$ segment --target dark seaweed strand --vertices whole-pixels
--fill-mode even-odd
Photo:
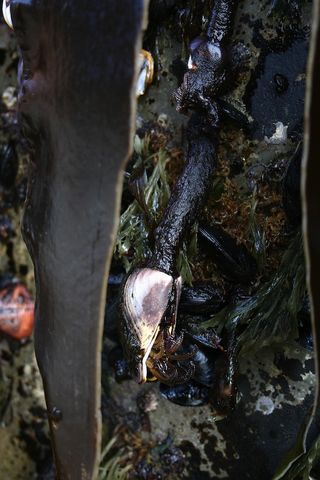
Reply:
[[[214,7],[207,31],[207,35],[210,40],[214,43],[218,43],[218,44],[227,42],[230,38],[232,34],[233,26],[233,21],[235,13],[235,6],[236,2],[233,0],[217,0]]]
[[[198,116],[194,114],[191,118],[188,125],[188,137],[187,158],[186,165],[176,184],[162,219],[155,232],[155,238],[154,253],[149,264],[150,267],[158,269],[172,275],[175,270],[175,261],[180,244],[182,240],[183,236],[187,234],[187,229],[193,224],[204,197],[210,187],[212,178],[216,164],[216,140],[210,139],[202,130],[202,123],[204,119],[200,120]]]

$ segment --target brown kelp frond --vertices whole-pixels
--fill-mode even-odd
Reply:
[[[169,160],[169,155],[166,150],[162,149],[156,153],[151,155],[147,145],[149,145],[148,138],[142,139],[136,136],[134,144],[136,154],[138,158],[133,169],[143,167],[143,188],[136,188],[137,193],[136,198],[121,215],[118,233],[115,246],[115,256],[121,260],[127,272],[132,266],[134,260],[135,264],[140,263],[149,256],[150,252],[149,233],[150,235],[150,224],[155,224],[168,201],[170,191],[166,171],[166,165]],[[153,167],[152,173],[148,175],[147,171]],[[140,187],[142,182],[140,178]]]
[[[297,338],[298,320],[298,315],[306,289],[305,284],[305,272],[303,252],[301,233],[299,231],[293,239],[283,257],[279,268],[268,282],[262,285],[256,293],[238,301],[230,307],[226,308],[207,322],[206,326],[216,327],[220,332],[223,327],[229,328],[233,325],[238,324],[246,327],[240,336],[239,340],[242,352],[252,349],[257,350],[265,346]]]

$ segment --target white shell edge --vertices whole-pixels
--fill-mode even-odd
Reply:
[[[10,1],[6,0],[3,0],[2,11],[4,19],[8,26],[12,29],[13,29],[13,25],[12,21],[10,5]]]

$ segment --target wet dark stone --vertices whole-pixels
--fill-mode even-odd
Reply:
[[[288,89],[289,85],[288,79],[283,75],[281,74],[275,74],[273,78],[274,82],[275,88],[278,94],[282,94],[283,93]]]
[[[271,5],[271,10],[280,15],[287,14],[288,16],[289,14],[291,19],[298,21],[300,20],[300,7],[299,2],[301,5],[301,0],[300,2],[295,0],[272,0]]]
[[[298,360],[297,359],[287,358],[283,355],[278,355],[275,360],[275,365],[288,377],[292,380],[295,381],[301,381],[304,370],[303,364]],[[282,388],[283,392],[284,388]]]
[[[306,39],[297,39],[284,51],[268,52],[266,48],[260,58],[259,64],[256,71],[255,84],[249,83],[246,95],[248,108],[254,120],[253,129],[253,133],[257,138],[262,139],[266,136],[269,137],[275,132],[275,122],[281,122],[288,127],[288,134],[289,136],[299,128],[301,130],[302,121],[304,112],[304,105],[305,83],[303,75],[305,71],[308,46]]]
[[[198,449],[189,441],[185,440],[180,443],[179,447],[182,451],[186,457],[187,461],[187,479],[192,480],[211,480],[212,478],[211,473],[205,472],[200,472],[200,468],[202,464],[202,460],[201,455]]]

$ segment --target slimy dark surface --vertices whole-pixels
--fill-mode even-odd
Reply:
[[[96,479],[101,436],[100,401],[100,358],[107,276],[118,214],[122,171],[130,153],[135,109],[135,87],[137,54],[140,48],[144,14],[143,0],[120,2],[105,1],[97,3],[84,1],[12,1],[11,6],[14,27],[22,57],[19,106],[21,126],[33,152],[29,175],[29,186],[23,222],[23,234],[34,263],[37,292],[35,342],[36,354],[43,380],[58,477],[62,479]]]

